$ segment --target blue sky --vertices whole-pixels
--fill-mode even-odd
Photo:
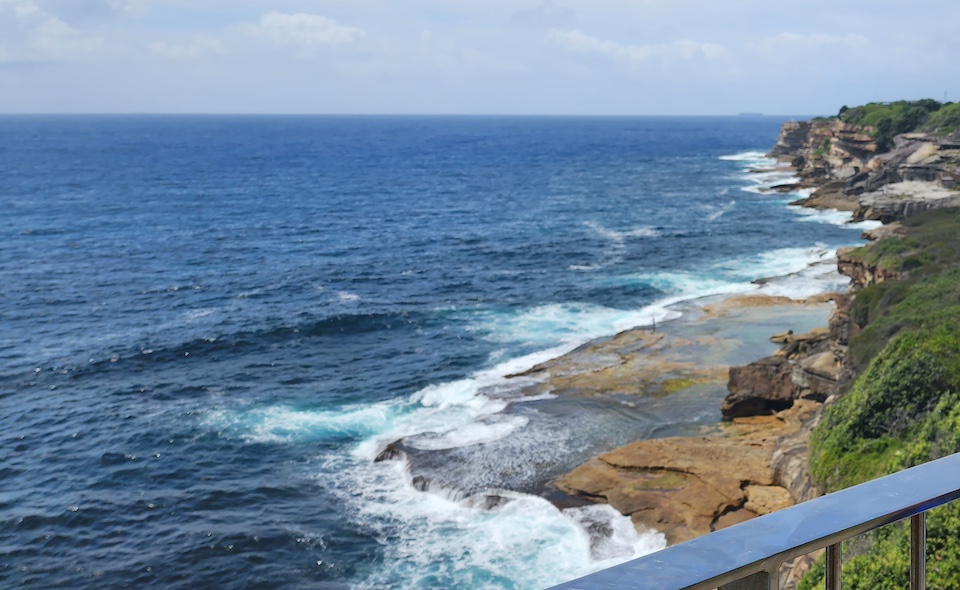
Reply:
[[[312,113],[553,114],[642,115],[734,114],[749,111],[777,114],[834,114],[841,105],[910,98],[960,99],[960,5],[954,0],[933,0],[919,5],[898,1],[786,0],[272,0],[0,0],[0,112]]]

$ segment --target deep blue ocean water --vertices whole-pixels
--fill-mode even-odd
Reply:
[[[587,573],[653,547],[618,516],[600,508],[560,511],[537,496],[547,477],[604,448],[602,423],[575,434],[557,414],[558,401],[511,399],[501,378],[598,336],[677,315],[665,305],[717,293],[749,292],[753,279],[799,272],[773,288],[799,296],[827,288],[837,279],[803,272],[838,246],[856,242],[860,229],[843,224],[844,214],[803,212],[785,204],[797,196],[762,191],[790,175],[757,171],[783,120],[772,118],[292,117],[0,117],[0,586],[112,588],[538,588]],[[425,436],[424,448],[464,450],[457,461],[476,465],[474,486],[511,490],[515,501],[492,512],[450,493],[417,491],[400,462],[373,463],[379,449],[401,436]],[[615,413],[618,437],[648,436],[713,415],[674,415],[666,426],[645,414]],[[617,534],[599,551],[582,524],[600,519]],[[521,451],[507,457],[485,451],[505,440]]]

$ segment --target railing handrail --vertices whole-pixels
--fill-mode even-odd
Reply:
[[[777,588],[779,564],[825,547],[836,546],[842,541],[885,525],[922,514],[930,509],[960,498],[960,453],[958,453],[774,512],[557,586],[551,590],[709,590],[763,572],[769,573],[769,588]],[[834,558],[839,562],[839,552]]]

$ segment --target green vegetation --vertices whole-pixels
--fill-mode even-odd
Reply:
[[[960,127],[960,103],[947,103],[939,110],[931,114],[923,126],[924,131],[947,135],[956,132]]]
[[[826,491],[833,491],[960,451],[960,209],[930,211],[906,220],[907,238],[887,239],[853,253],[863,261],[906,274],[902,280],[884,282],[858,291],[850,316],[862,329],[850,344],[850,356],[864,369],[845,395],[827,409],[811,437],[811,468],[819,486]],[[892,526],[845,544],[844,588],[894,589],[904,587],[908,576],[908,533],[903,526]],[[960,506],[953,504],[930,512],[928,519],[928,588],[960,588]],[[822,587],[822,564],[803,580],[802,589]]]
[[[900,101],[888,103],[870,103],[866,105],[850,108],[842,108],[837,118],[851,124],[872,127],[878,151],[888,151],[893,145],[893,139],[895,135],[918,130],[927,122],[931,115],[941,109],[942,104],[930,98],[916,101]]]
[[[909,585],[909,529],[904,525],[892,525],[844,544],[843,587],[851,589],[890,590],[901,590]],[[927,588],[931,590],[954,590],[960,587],[960,561],[956,555],[960,533],[960,507],[952,504],[929,511],[927,521],[928,532],[927,547]],[[799,584],[799,590],[818,590],[824,587],[824,564],[822,558]]]
[[[815,117],[813,121],[827,121],[839,119],[843,122],[864,127],[866,132],[876,139],[877,151],[882,152],[889,151],[893,146],[893,139],[897,134],[921,131],[943,135],[949,135],[960,131],[960,103],[941,103],[931,98],[914,101],[899,101],[887,103],[874,103],[853,107],[843,106],[835,117]],[[829,146],[820,145],[813,155],[824,155],[829,150]]]
[[[676,378],[666,379],[659,384],[664,394],[670,394],[694,386],[704,381],[689,377],[678,377]]]
[[[814,156],[821,156],[825,155],[829,152],[831,145],[831,141],[829,137],[824,137],[820,145],[813,153]]]
[[[866,264],[906,275],[902,281],[887,281],[867,287],[859,292],[850,311],[851,318],[862,329],[852,340],[849,353],[857,368],[862,370],[901,329],[930,331],[933,327],[944,325],[960,325],[960,225],[960,209],[942,209],[928,212],[902,221],[908,235],[902,239],[889,239],[852,251],[851,255]]]
[[[865,105],[846,109],[842,108],[838,116],[842,121],[857,125],[868,125],[876,127],[881,125],[884,121],[926,119],[929,113],[935,112],[941,108],[941,103],[931,99],[925,99],[917,101],[899,101],[888,103],[869,103]]]

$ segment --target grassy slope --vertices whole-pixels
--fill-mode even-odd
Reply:
[[[811,464],[816,481],[827,492],[853,485],[960,450],[960,210],[930,211],[903,223],[909,229],[907,239],[884,241],[858,252],[862,260],[910,273],[905,279],[872,286],[859,292],[850,316],[863,328],[850,344],[851,355],[864,369],[845,395],[827,409],[811,437]],[[905,587],[908,579],[908,532],[904,526],[892,526],[845,545],[844,588],[889,589]],[[928,589],[960,589],[960,506],[952,505],[931,511],[928,522]],[[823,588],[821,564],[800,584],[802,589]]]

